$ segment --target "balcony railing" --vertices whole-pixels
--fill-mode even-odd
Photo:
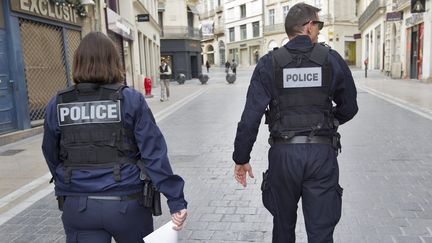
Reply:
[[[224,25],[218,25],[220,26],[215,26],[214,30],[214,34],[224,34]]]
[[[202,32],[197,28],[182,26],[164,26],[162,32],[162,38],[167,39],[201,39],[202,37]]]
[[[394,6],[393,11],[401,10],[399,9],[406,5],[409,5],[407,4],[411,1],[409,0],[396,0]]]
[[[359,29],[362,29],[366,24],[374,15],[377,12],[381,9],[386,7],[386,3],[385,0],[373,0],[359,18]]]
[[[210,18],[215,16],[215,10],[213,9],[211,10],[205,11],[207,12],[200,13],[200,17],[203,19]]]
[[[285,28],[283,23],[278,23],[280,24],[268,25],[264,26],[264,35],[268,35],[268,34],[285,32]]]

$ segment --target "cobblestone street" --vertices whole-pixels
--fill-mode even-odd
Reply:
[[[263,172],[267,167],[268,134],[266,125],[262,124],[251,158],[255,179],[248,179],[248,185],[245,189],[234,180],[232,155],[235,132],[244,104],[247,89],[252,70],[239,70],[236,83],[231,85],[226,82],[222,69],[213,68],[209,74],[210,79],[207,85],[202,85],[190,80],[182,87],[173,83],[173,94],[180,88],[187,93],[189,88],[191,99],[171,99],[173,111],[163,113],[164,106],[154,113],[168,144],[169,155],[174,172],[182,176],[186,180],[185,193],[188,203],[189,216],[185,228],[180,233],[181,242],[194,243],[227,243],[252,242],[271,243],[272,217],[262,206],[260,187]],[[365,89],[358,89],[359,114],[352,121],[341,127],[342,143],[342,154],[338,157],[340,169],[340,184],[344,189],[342,218],[336,229],[334,242],[345,243],[353,242],[394,243],[432,243],[432,153],[430,142],[432,135],[432,120],[428,118],[428,106],[421,110],[423,116],[375,96],[366,87],[372,88],[362,78],[362,72],[354,71],[354,77]],[[0,225],[0,242],[65,242],[60,216],[54,196],[50,193],[7,221]],[[297,229],[297,242],[308,242],[300,209]],[[164,200],[162,216],[155,218],[155,228],[170,220],[169,211]],[[156,96],[148,101],[151,107],[161,106],[155,89]],[[18,150],[21,145],[18,141],[13,147]],[[41,157],[40,146],[34,149]],[[41,134],[32,139],[40,142]],[[6,149],[0,147],[0,152]],[[384,78],[378,75],[377,79]]]

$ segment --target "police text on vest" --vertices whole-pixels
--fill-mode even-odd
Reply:
[[[312,67],[310,68],[287,68],[283,69],[283,88],[296,88],[317,87],[322,87],[322,71],[321,67]]]
[[[92,123],[113,123],[120,122],[121,118],[120,101],[104,100],[106,101],[92,101],[86,102],[66,103],[58,104],[57,107],[58,121],[60,126],[74,125]]]

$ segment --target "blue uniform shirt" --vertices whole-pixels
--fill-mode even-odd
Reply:
[[[171,214],[187,207],[183,192],[184,182],[180,176],[174,175],[169,162],[167,154],[167,145],[161,132],[156,124],[153,116],[142,94],[130,88],[125,88],[122,92],[124,98],[122,101],[122,119],[124,126],[134,132],[135,139],[148,174],[158,190],[168,199],[168,204]],[[56,96],[47,105],[44,127],[44,134],[42,147],[43,153],[51,173],[55,180],[55,192],[57,196],[76,195],[108,195],[119,196],[132,194],[142,190],[142,182],[139,177],[140,170],[136,165],[130,164],[124,164],[121,168],[121,182],[114,181],[113,168],[101,169],[86,169],[72,170],[71,182],[68,184],[64,183],[64,172],[62,164],[59,160],[59,151],[60,131],[58,123],[56,105]]]
[[[276,96],[273,94],[274,76],[273,62],[271,54],[267,54],[261,58],[256,66],[251,79],[247,94],[245,107],[238,125],[234,146],[233,159],[236,164],[244,164],[249,162],[251,150],[256,139],[262,117],[271,100]],[[334,116],[342,124],[352,119],[358,110],[356,98],[357,92],[351,72],[342,57],[335,50],[330,50],[328,57],[333,67],[333,78],[332,83],[334,90],[333,100],[336,104]],[[298,36],[286,44],[283,48],[287,48],[293,50],[307,50],[313,48],[313,44],[308,36]]]

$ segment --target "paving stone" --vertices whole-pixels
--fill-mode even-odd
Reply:
[[[422,241],[420,237],[416,237],[402,236],[395,236],[394,238],[396,242],[397,243],[422,243]]]
[[[214,222],[218,222],[222,219],[223,215],[219,214],[204,214],[200,219],[200,221],[207,221]]]
[[[227,231],[217,231],[212,235],[211,240],[228,241],[232,241],[237,239],[238,233],[239,232]]]
[[[262,242],[262,241],[264,237],[264,232],[240,232],[238,239],[239,240],[242,242]]]
[[[209,240],[212,236],[214,233],[214,231],[193,231],[190,237],[191,240]]]
[[[237,207],[236,214],[245,214],[252,215],[256,214],[257,209],[253,207],[239,207],[238,209]]]

